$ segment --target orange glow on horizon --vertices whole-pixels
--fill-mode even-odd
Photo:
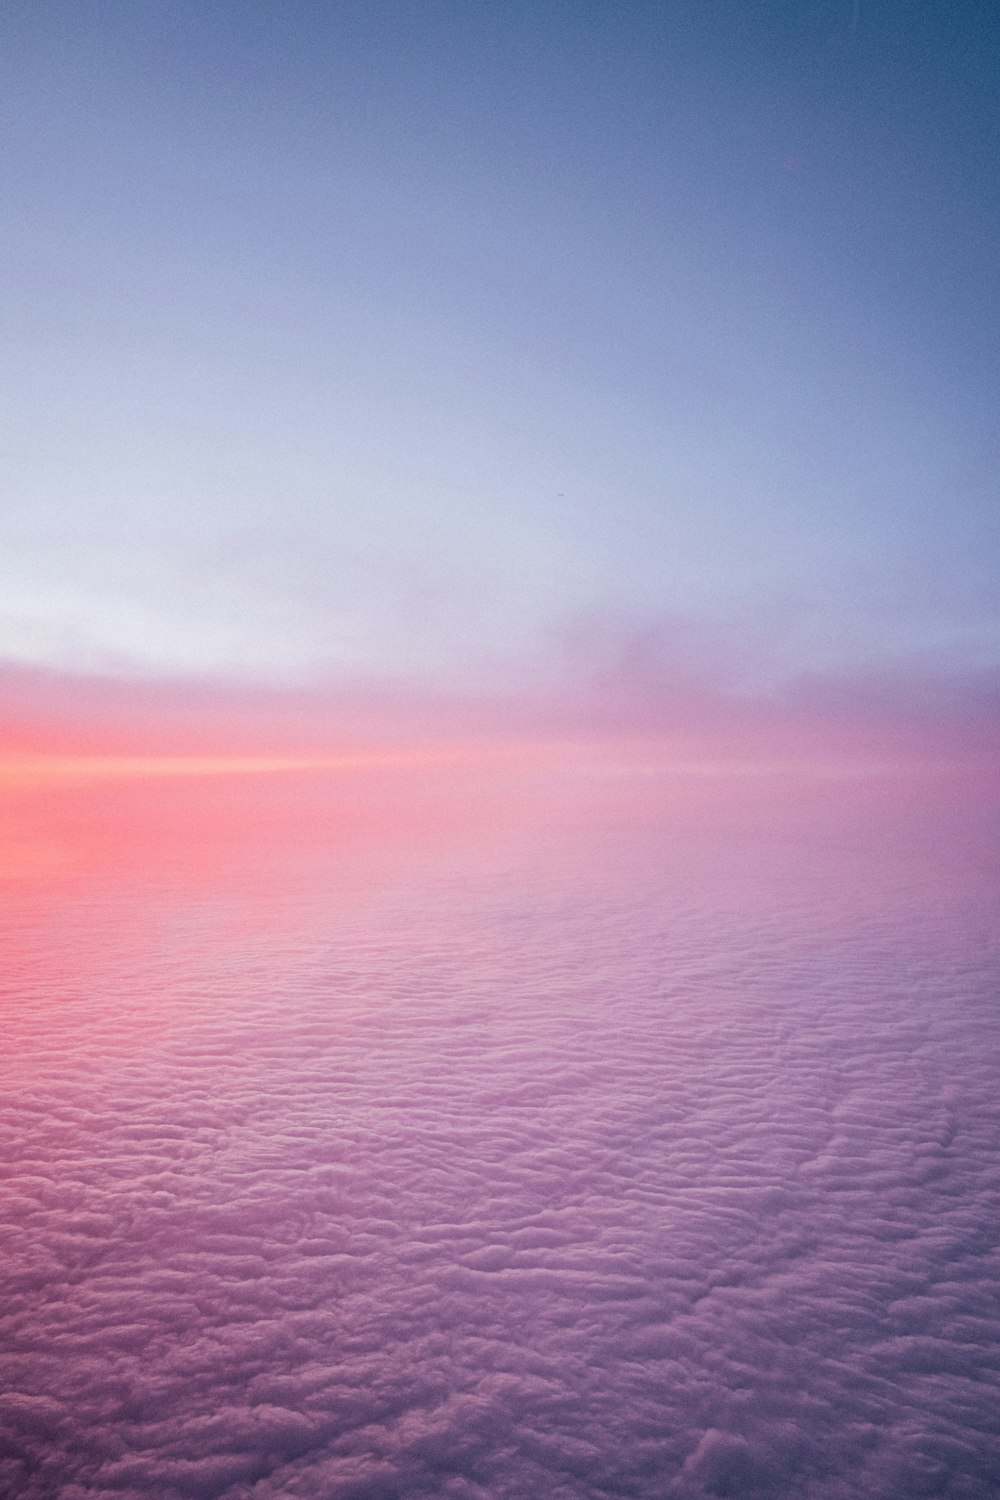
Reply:
[[[223,754],[180,755],[140,754],[0,753],[0,788],[82,781],[98,781],[180,777],[247,776],[285,772],[311,771],[346,772],[430,767],[468,760],[471,752],[447,748],[298,755],[294,756]]]
[[[91,782],[262,775],[293,772],[355,772],[507,767],[561,769],[590,777],[674,777],[684,779],[765,779],[776,776],[825,780],[859,776],[878,778],[903,774],[912,769],[933,770],[936,762],[845,754],[837,756],[810,754],[803,750],[778,753],[763,746],[740,748],[708,741],[617,737],[610,739],[533,739],[358,750],[339,753],[317,752],[291,755],[222,753],[180,754],[137,754],[0,750],[0,790]]]

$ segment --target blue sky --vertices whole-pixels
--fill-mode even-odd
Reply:
[[[0,67],[8,149],[1,175],[5,471],[0,566],[0,658],[84,672],[246,677],[295,682],[375,676],[509,684],[581,669],[634,637],[749,685],[898,666],[956,673],[989,671],[1000,659],[997,418],[998,19],[987,4],[515,3],[12,3]]]

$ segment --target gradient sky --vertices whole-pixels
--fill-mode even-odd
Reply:
[[[988,3],[508,0],[504,3],[7,0],[2,48],[3,545],[0,549],[0,660],[76,673],[246,679],[291,684],[374,677],[466,684],[535,682],[583,671],[637,641],[751,687],[821,673],[988,673],[1000,661],[997,392],[1000,21]]]

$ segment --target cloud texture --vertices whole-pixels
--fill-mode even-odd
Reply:
[[[795,839],[683,829],[660,812],[545,816],[527,799],[517,835],[484,817],[468,844],[437,845],[420,877],[383,857],[361,900],[348,898],[345,865],[321,861],[315,840],[296,855],[228,845],[230,867],[185,887],[157,868],[11,881],[4,1001],[10,1044],[3,1066],[3,1299],[0,1494],[28,1500],[298,1500],[775,1497],[992,1497],[999,1465],[996,915],[982,847],[896,857],[883,809],[880,839],[837,838],[835,824]],[[256,899],[272,908],[280,888],[299,892],[273,924],[223,919],[233,869],[256,862]]]

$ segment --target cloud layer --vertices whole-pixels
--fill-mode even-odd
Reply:
[[[783,755],[806,760],[828,757],[990,764],[1000,745],[1000,705],[994,673],[960,670],[952,663],[922,658],[852,673],[816,672],[777,683],[747,679],[733,632],[712,639],[689,622],[662,619],[643,623],[604,620],[576,630],[535,677],[504,684],[487,678],[474,688],[390,678],[320,679],[295,688],[264,684],[252,678],[189,678],[56,672],[0,661],[0,754],[332,756],[360,750],[378,754],[402,745],[453,749],[464,743],[507,747],[533,742],[660,739],[687,754],[729,759]]]
[[[183,887],[158,868],[13,882],[4,994],[11,1043],[3,1067],[3,1302],[0,1493],[25,1500],[358,1500],[442,1496],[481,1500],[802,1496],[813,1500],[930,1495],[988,1500],[1000,1465],[996,1123],[996,910],[978,867],[963,882],[930,851],[898,859],[882,809],[879,838],[691,831],[659,812],[545,816],[528,798],[520,830],[481,816],[478,838],[432,847],[420,875],[382,856],[360,901],[349,899],[345,864],[320,857],[321,843],[228,847],[229,865]],[[257,900],[265,910],[291,880],[296,899],[271,923],[226,921],[224,907],[256,859]]]

